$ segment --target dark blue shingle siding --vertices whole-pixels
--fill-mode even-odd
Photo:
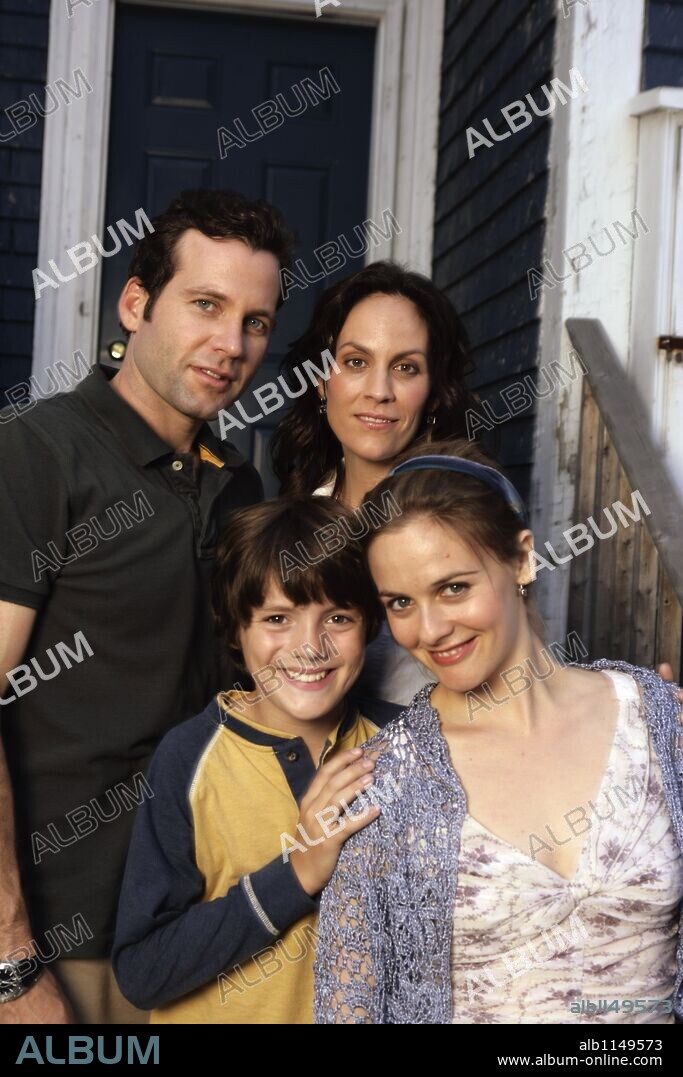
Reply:
[[[550,118],[535,117],[531,125],[490,148],[483,146],[469,159],[466,132],[471,125],[484,135],[483,120],[488,117],[495,131],[502,133],[500,109],[532,92],[540,105],[544,101],[539,89],[557,75],[566,83],[568,72],[553,71],[555,0],[447,0],[443,62],[433,268],[436,283],[446,290],[463,317],[471,339],[476,370],[471,382],[483,398],[491,401],[497,414],[506,409],[499,397],[500,390],[534,371],[538,361],[539,299],[530,300],[526,271],[541,266],[543,258],[550,130]],[[535,410],[534,406],[497,427],[498,455],[525,497],[529,497]]]
[[[646,90],[659,86],[683,86],[683,0],[647,0],[642,81],[642,88]]]
[[[30,376],[34,311],[32,272],[37,263],[40,191],[44,121],[40,117],[34,126],[0,145],[0,321],[0,403],[4,402],[4,391]],[[34,93],[43,102],[46,79],[50,0],[0,0],[0,131],[6,136],[13,129],[4,110]]]

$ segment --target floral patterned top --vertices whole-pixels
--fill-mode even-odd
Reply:
[[[683,865],[664,794],[661,769],[641,711],[636,683],[626,673],[604,670],[613,681],[619,702],[618,719],[608,761],[596,799],[567,813],[562,830],[530,835],[528,852],[510,845],[467,814],[463,822],[451,950],[453,1023],[674,1023],[671,999],[675,981],[679,910],[683,894]],[[583,842],[574,876],[568,880],[535,858],[539,851],[576,838]]]
[[[461,829],[467,815],[467,800],[440,728],[440,718],[430,701],[431,685],[419,691],[410,706],[369,741],[365,749],[378,751],[373,790],[381,811],[377,818],[345,840],[334,874],[321,896],[316,963],[315,1016],[316,1023],[445,1024],[453,1021],[452,942],[455,909],[459,906],[458,884]],[[658,761],[665,802],[679,851],[683,857],[683,733],[676,685],[664,682],[654,671],[619,660],[601,659],[576,668],[618,671],[637,683],[643,695],[640,710]],[[601,854],[618,862],[613,881],[607,864],[602,894],[606,901],[620,881],[622,843],[626,836],[632,846],[640,837],[626,812],[613,849],[605,845],[590,856],[593,871],[599,870]],[[683,908],[682,904],[672,1001],[677,1018],[683,1021]],[[649,891],[646,900],[630,905],[629,915],[641,918],[641,927],[650,928],[650,915],[658,916],[657,903]],[[617,936],[607,944],[628,948],[627,935],[619,939],[620,925],[612,904],[606,911]],[[558,886],[558,877],[546,875],[546,885]],[[623,846],[624,871],[628,871],[628,847]]]

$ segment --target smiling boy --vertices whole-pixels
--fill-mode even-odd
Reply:
[[[155,795],[139,807],[123,885],[113,958],[114,970],[123,994],[138,1006],[152,1009],[152,1023],[312,1023],[314,937],[319,894],[331,875],[344,839],[376,818],[376,806],[360,816],[343,815],[334,831],[328,821],[372,783],[373,763],[358,748],[401,709],[388,703],[354,700],[350,692],[362,668],[365,644],[376,634],[382,614],[355,541],[282,582],[279,554],[350,514],[331,498],[271,502],[235,512],[229,522],[229,541],[219,542],[214,580],[214,610],[226,646],[255,687],[218,693],[204,712],[167,734],[153,758],[147,779]],[[299,825],[309,841],[283,856],[281,834],[296,832]]]

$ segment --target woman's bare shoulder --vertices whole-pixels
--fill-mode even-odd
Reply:
[[[614,698],[614,681],[604,671],[597,669],[588,669],[568,666],[559,671],[558,682],[558,688],[561,695],[574,705],[583,701],[598,704]]]
[[[561,692],[569,700],[580,703],[590,703],[614,697],[615,692],[621,696],[625,685],[638,694],[641,702],[645,702],[648,692],[650,700],[669,701],[669,697],[677,701],[677,685],[663,680],[657,672],[651,668],[638,666],[625,662],[603,660],[592,668],[569,666],[563,668],[557,675],[561,682]]]

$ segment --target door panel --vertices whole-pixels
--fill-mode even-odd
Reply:
[[[299,238],[295,257],[301,257],[313,276],[321,271],[312,251],[343,233],[356,248],[359,244],[352,231],[366,219],[375,30],[326,20],[309,21],[121,4],[117,9],[105,226],[123,218],[133,224],[139,206],[153,217],[184,187],[231,187],[251,197],[265,197],[280,208]],[[323,288],[363,266],[361,255],[314,285],[292,291],[281,309],[268,356],[252,388],[275,380],[287,344],[301,333]],[[132,250],[125,245],[119,254],[103,261],[99,361],[111,363],[109,345],[122,337],[116,314],[116,300],[125,280]],[[229,438],[261,468],[270,494],[276,490],[263,465],[270,433],[285,411],[281,410],[242,431],[230,430]],[[287,115],[282,125],[239,148],[234,146],[219,154],[218,127],[258,136],[261,128],[252,110],[268,100],[282,101]],[[326,100],[308,86],[324,87],[320,72],[328,67],[341,92],[328,88]],[[259,410],[249,391],[242,402],[251,416]]]

